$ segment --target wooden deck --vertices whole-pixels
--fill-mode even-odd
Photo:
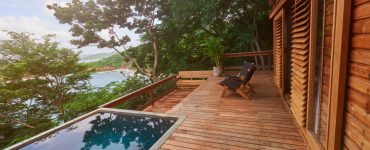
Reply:
[[[191,93],[178,104],[170,110],[166,104],[166,101],[172,101],[175,99],[170,95],[162,99],[155,105],[155,109],[146,109],[146,111],[164,112],[168,109],[167,113],[176,114],[187,115],[187,118],[165,143],[161,148],[178,150],[185,149],[279,149],[306,149],[306,145],[287,107],[281,98],[275,85],[273,80],[272,71],[257,71],[250,82],[255,88],[256,93],[252,97],[251,101],[243,99],[238,95],[230,92],[225,99],[220,97],[222,87],[217,84],[222,78],[210,78]],[[172,95],[179,97],[175,91]],[[165,109],[160,109],[162,105]]]
[[[149,106],[142,111],[151,112],[156,112],[165,113],[170,110],[176,105],[182,101],[188,95],[192,92],[192,90],[184,89],[175,89],[175,90],[159,100],[152,105]]]

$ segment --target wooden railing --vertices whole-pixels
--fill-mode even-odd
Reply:
[[[224,58],[238,58],[243,57],[258,56],[265,56],[272,55],[273,53],[273,51],[262,51],[260,52],[247,52],[231,53],[226,53],[224,54]]]
[[[200,84],[204,83],[206,79],[213,76],[213,71],[211,70],[200,70],[196,71],[179,71],[178,76],[178,78],[176,84],[177,88],[183,89],[187,89],[192,90],[199,86]]]
[[[226,53],[224,54],[224,58],[225,60],[230,59],[235,59],[242,58],[242,61],[247,61],[255,63],[257,65],[257,69],[260,70],[272,70],[273,68],[273,61],[272,57],[273,55],[273,51],[263,51],[259,52],[248,52],[230,53]],[[235,74],[239,72],[241,68],[241,65],[236,65],[224,64],[224,73],[227,74]],[[260,58],[261,56],[263,59],[262,61]],[[241,64],[240,61],[239,64]]]
[[[147,86],[139,89],[135,91],[123,96],[104,104],[98,107],[103,108],[114,108],[121,107],[125,109],[127,109],[124,105],[135,100],[136,99],[141,99],[142,104],[137,104],[138,106],[134,108],[130,108],[132,109],[141,110],[152,104],[172,91],[176,88],[176,83],[177,75],[171,75],[171,76]],[[162,91],[159,91],[161,86],[168,84],[168,83],[173,82],[173,84],[166,86],[169,86],[169,88]]]
[[[115,108],[132,109],[141,110],[152,104],[158,100],[165,96],[177,88],[177,86],[184,87],[188,86],[193,88],[204,82],[204,80],[212,75],[212,71],[208,70],[206,71],[187,71],[179,72],[179,75],[172,75],[164,79],[142,88],[104,104],[98,107],[105,108]],[[261,52],[250,52],[232,53],[228,53],[224,54],[224,59],[233,58],[240,58],[249,57],[264,56],[265,65],[257,64],[257,68],[261,70],[266,69],[272,69],[272,51],[263,51]],[[224,66],[225,74],[234,74],[240,71],[241,66],[228,66]],[[131,103],[135,103],[132,107],[127,107]]]

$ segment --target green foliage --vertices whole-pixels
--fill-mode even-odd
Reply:
[[[67,24],[71,25],[70,30],[75,38],[70,42],[79,47],[83,47],[91,45],[95,45],[99,48],[112,48],[130,62],[134,64],[132,68],[137,70],[140,73],[149,77],[154,81],[158,77],[156,73],[159,53],[158,48],[157,39],[160,34],[160,29],[156,22],[162,20],[166,15],[164,10],[168,2],[167,0],[145,1],[141,0],[109,1],[104,1],[100,0],[96,1],[92,0],[85,2],[78,0],[73,0],[73,1],[63,6],[61,6],[55,3],[47,6],[47,7],[55,12],[54,15],[62,24]],[[152,58],[153,56],[152,62],[141,66],[137,62],[137,58],[133,57],[122,51],[126,49],[125,44],[131,40],[125,33],[125,29],[133,30],[138,34],[142,34],[142,41],[151,44],[151,48],[145,50],[153,52]],[[104,32],[110,37],[102,36]]]
[[[81,62],[82,61],[88,61],[101,60],[101,59],[109,57],[117,53],[112,52],[114,53],[102,53],[94,54],[84,55],[80,55]]]
[[[97,89],[93,88],[92,88],[84,93],[77,95],[70,101],[64,105],[66,110],[66,113],[70,120],[78,116],[86,113],[95,109],[99,106],[105,103],[127,94],[138,89],[147,85],[150,83],[149,80],[143,77],[137,76],[133,76],[121,82],[113,82],[109,84],[102,88]]]
[[[169,18],[163,23],[171,25],[165,26],[168,28],[176,28],[176,35],[183,33],[187,34],[202,31],[208,36],[206,37],[213,36],[223,39],[222,44],[225,48],[225,52],[243,52],[252,50],[251,43],[254,44],[255,40],[257,40],[262,50],[268,49],[272,49],[272,24],[268,17],[269,8],[267,1],[257,0],[232,0],[234,1],[226,0],[189,0],[185,1],[181,0],[172,0]],[[185,38],[182,36],[178,36],[178,38]]]
[[[12,39],[3,41],[0,44],[1,51],[0,55],[5,56],[0,59],[1,66],[0,74],[1,78],[5,81],[0,88],[0,93],[7,94],[1,96],[2,103],[6,106],[16,103],[20,106],[27,101],[33,99],[37,105],[46,106],[50,106],[59,111],[60,117],[64,117],[64,111],[63,104],[65,103],[80,91],[85,89],[86,85],[91,73],[87,70],[87,66],[78,63],[79,59],[78,54],[75,54],[72,50],[64,48],[59,48],[57,42],[51,42],[51,35],[46,35],[41,42],[38,42],[34,39],[32,39],[31,34],[25,33],[7,32]]]
[[[6,128],[6,130],[1,130],[0,138],[5,140],[0,140],[0,146],[5,146],[9,143],[14,143],[25,138],[53,127],[55,123],[51,117],[53,115],[59,116],[57,121],[61,121],[65,120],[64,105],[67,101],[74,97],[79,91],[83,91],[87,86],[87,81],[90,77],[90,73],[87,66],[78,63],[79,59],[78,55],[69,49],[58,47],[58,43],[51,41],[52,35],[45,35],[42,40],[33,39],[31,33],[25,33],[7,32],[11,40],[4,40],[0,42],[0,58],[0,77],[2,81],[0,85],[0,128]],[[14,131],[14,133],[9,133],[8,131]]]
[[[98,68],[107,66],[120,67],[123,61],[125,66],[135,69],[140,73],[148,75],[156,71],[156,76],[162,77],[183,70],[198,70],[211,69],[213,62],[217,66],[223,64],[221,56],[225,52],[239,52],[272,49],[272,24],[268,17],[269,8],[266,0],[162,0],[152,1],[130,0],[123,1],[99,0],[86,1],[74,0],[63,6],[54,4],[47,7],[55,11],[55,17],[63,24],[69,24],[71,33],[74,38],[71,42],[79,47],[95,45],[99,48],[111,48],[120,53],[94,63],[78,64],[78,54],[74,54],[71,50],[58,47],[57,43],[50,41],[51,36],[47,36],[41,41],[31,38],[31,34],[10,32],[12,40],[0,41],[0,111],[0,139],[0,148],[16,143],[52,127],[64,120],[71,119],[95,109],[100,105],[151,83],[148,79],[137,76],[120,83],[112,83],[101,89],[96,89],[85,85],[91,73],[87,68]],[[142,35],[142,45],[127,49],[124,47],[130,40],[123,30],[130,29]],[[144,95],[122,105],[118,108],[135,109],[148,101],[148,95]],[[154,95],[159,96],[173,87],[175,83],[168,83],[155,90]],[[27,128],[21,124],[25,123],[36,127],[33,129]],[[153,68],[157,55],[158,67]],[[157,45],[157,51],[152,50]],[[109,34],[108,38],[102,35]],[[50,119],[56,116],[56,120]]]
[[[142,107],[151,102],[150,96],[146,93],[139,96],[121,104],[115,107],[115,108],[120,109],[124,109],[137,110],[137,109]],[[158,88],[157,86],[153,91],[153,98],[161,97],[162,96],[176,87],[176,81],[174,80],[161,84]]]
[[[204,45],[206,48],[208,52],[209,57],[210,57],[217,67],[218,66],[222,66],[223,57],[224,53],[224,48],[221,44],[221,40],[218,38],[213,37],[209,37],[209,38],[205,40]]]
[[[89,67],[98,68],[106,67],[110,67],[110,66],[115,68],[116,69],[120,68],[122,66],[123,62],[123,58],[119,54],[115,54],[106,58],[104,58],[98,61],[86,63]]]

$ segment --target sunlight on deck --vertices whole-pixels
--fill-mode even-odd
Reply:
[[[287,107],[280,96],[273,80],[272,71],[257,71],[250,82],[255,88],[256,93],[252,94],[252,100],[246,100],[234,93],[230,93],[224,98],[220,97],[222,87],[217,84],[224,78],[218,77],[210,78],[191,93],[178,104],[166,113],[175,114],[187,115],[186,119],[169,139],[162,145],[162,149],[305,149],[306,145]],[[161,104],[166,104],[165,100],[173,101],[174,98],[169,95],[156,103],[156,110],[160,110]],[[167,110],[169,105],[162,105],[166,107],[160,111]],[[181,94],[177,94],[178,102]]]
[[[182,89],[175,89],[175,90],[159,100],[152,105],[149,106],[142,111],[151,112],[156,112],[165,113],[170,110],[179,103],[188,95],[192,92],[192,90]]]

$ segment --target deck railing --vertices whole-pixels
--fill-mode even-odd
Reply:
[[[172,75],[168,77],[152,84],[142,88],[123,96],[104,104],[98,107],[103,108],[113,108],[130,109],[141,110],[145,108],[150,105],[154,104],[154,102],[160,99],[171,92],[176,88],[176,85],[177,75]]]
[[[112,108],[129,109],[142,110],[150,105],[152,105],[158,100],[165,96],[171,92],[176,89],[178,79],[181,79],[178,84],[181,86],[183,84],[196,86],[205,81],[203,80],[195,80],[200,78],[203,79],[212,76],[212,71],[186,71],[178,73],[180,75],[172,75],[166,78],[147,86],[146,86],[128,94],[113,100],[98,107],[105,108]],[[264,70],[268,70],[272,69],[272,51],[263,51],[261,52],[250,52],[232,53],[228,53],[224,54],[224,59],[235,58],[247,58],[243,60],[257,63],[257,69]],[[241,66],[236,65],[234,66],[224,66],[225,74],[234,74],[240,71]],[[260,57],[264,57],[263,61],[266,61],[261,63],[261,59],[257,58],[258,60],[256,61],[255,57]],[[190,80],[186,80],[186,78],[191,78]]]
[[[227,64],[224,64],[224,70],[225,74],[234,74],[240,71],[241,67],[241,65],[239,65],[243,61],[247,61],[255,63],[257,65],[257,69],[260,70],[272,70],[273,68],[273,60],[272,55],[273,57],[273,51],[261,51],[259,52],[249,52],[229,53],[225,53],[224,55],[225,63]],[[229,59],[233,59],[234,60],[234,64],[231,64],[225,61],[231,60]],[[236,65],[235,62],[236,61],[238,65]]]

